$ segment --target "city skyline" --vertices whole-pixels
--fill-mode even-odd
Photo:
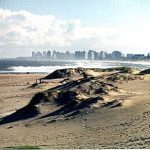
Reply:
[[[44,50],[51,49],[56,49],[63,52],[67,50],[72,50],[72,52],[78,49],[94,49],[98,51],[107,51],[111,52],[114,50],[118,50],[126,54],[129,53],[136,53],[134,54],[142,53],[147,54],[150,49],[150,32],[149,28],[150,24],[149,17],[150,19],[150,2],[147,0],[128,0],[124,1],[116,0],[107,0],[109,1],[101,0],[75,0],[77,1],[69,0],[43,0],[42,2],[39,0],[28,0],[24,1],[20,0],[0,0],[0,58],[9,57],[16,57],[22,55],[27,56],[35,49],[40,49]]]
[[[142,54],[136,54],[130,53],[126,55],[125,54],[121,52],[116,50],[117,51],[111,51],[113,52],[109,53],[106,51],[101,51],[99,52],[94,50],[82,51],[79,50],[74,52],[69,51],[63,52],[58,51],[54,50],[52,51],[48,50],[46,51],[34,51],[32,52],[32,56],[24,57],[21,56],[16,58],[16,59],[23,60],[48,60],[46,61],[53,60],[149,60],[150,58],[150,53],[145,54],[147,55],[140,53]]]

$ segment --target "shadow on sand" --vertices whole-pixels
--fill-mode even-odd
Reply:
[[[86,112],[90,111],[89,107],[93,104],[97,102],[99,100],[103,100],[103,98],[101,96],[102,91],[97,95],[90,96],[90,97],[86,99],[82,99],[78,100],[76,98],[77,91],[79,88],[79,86],[85,84],[83,83],[87,83],[90,84],[91,80],[96,79],[93,77],[86,77],[88,78],[83,78],[79,80],[74,81],[70,81],[62,85],[57,86],[53,88],[51,88],[43,93],[37,93],[31,100],[29,104],[22,108],[18,110],[14,113],[5,117],[3,117],[0,121],[0,125],[12,122],[28,119],[32,118],[36,116],[40,115],[38,119],[40,119],[48,117],[56,116],[58,117],[62,115],[65,117],[70,117],[75,115],[78,113],[88,111]],[[39,114],[42,112],[38,106],[42,104],[42,106],[44,102],[47,106],[47,103],[54,105],[58,107],[58,109],[52,112],[46,114]],[[56,97],[56,94],[58,90],[60,91],[57,95]],[[99,82],[100,87],[101,86],[101,82]],[[98,89],[94,89],[95,91]],[[73,90],[74,88],[75,90],[75,91]]]
[[[27,119],[37,116],[40,113],[38,107],[36,105],[42,101],[44,97],[44,94],[43,93],[39,93],[35,95],[32,99],[30,103],[24,107],[18,110],[12,114],[9,115],[0,119],[0,125],[13,122]]]
[[[99,97],[94,97],[96,98],[90,98],[85,101],[78,103],[75,101],[73,101],[65,105],[64,105],[60,108],[54,111],[43,116],[37,119],[49,118],[54,117],[58,117],[62,115],[67,118],[68,117],[74,116],[80,113],[80,110],[88,112],[88,109],[91,104],[97,102],[99,99]],[[38,116],[39,113],[40,115],[40,110],[34,105],[32,105],[28,104],[28,105],[20,109],[14,113],[10,115],[5,117],[0,120],[0,125],[9,123],[17,121],[19,121],[32,118]]]

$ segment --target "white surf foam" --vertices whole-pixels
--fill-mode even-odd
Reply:
[[[54,71],[54,70],[68,68],[75,68],[79,67],[88,68],[102,68],[119,67],[123,66],[128,67],[133,67],[141,69],[141,70],[144,69],[150,68],[150,61],[119,61],[104,61],[88,60],[79,60],[77,61],[73,61],[74,63],[67,64],[62,66],[61,64],[56,66],[37,66],[39,67],[29,66],[26,67],[22,66],[15,66],[11,67],[12,71],[3,71],[3,73],[17,73],[32,72],[30,73],[37,72],[41,72],[50,73]],[[70,62],[72,62],[71,60]]]

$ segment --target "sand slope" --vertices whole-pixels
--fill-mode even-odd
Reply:
[[[72,119],[68,119],[64,120],[63,116],[59,116],[59,119],[56,121],[51,121],[46,118],[42,119],[36,118],[30,118],[26,120],[21,120],[0,125],[0,147],[16,146],[25,145],[37,145],[41,147],[52,148],[150,148],[150,102],[149,98],[150,92],[149,93],[150,83],[150,76],[147,74],[143,80],[139,79],[133,80],[122,80],[112,81],[119,89],[119,95],[112,92],[108,95],[104,95],[105,101],[110,101],[110,96],[113,100],[116,99],[122,101],[122,106],[113,108],[109,107],[97,108],[92,109],[85,114],[81,113],[77,115]],[[44,91],[56,85],[61,85],[61,80],[54,80],[48,83],[45,83],[34,88],[27,88],[30,86],[24,84],[29,81],[33,83],[37,77],[43,77],[46,75],[16,75],[0,75],[1,93],[1,98],[0,102],[1,110],[0,108],[1,114],[8,113],[9,111],[13,111],[22,107],[29,103],[34,94],[40,91]],[[56,109],[59,106],[49,105],[45,105],[43,111],[41,108],[43,114]],[[11,86],[16,82],[24,86]],[[5,92],[7,89],[8,93]]]

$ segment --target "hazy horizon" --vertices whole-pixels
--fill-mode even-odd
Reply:
[[[111,52],[114,50],[118,50],[125,54],[130,53],[142,53],[146,54],[150,52],[150,32],[149,28],[150,24],[150,0],[128,0],[124,1],[120,0],[60,0],[42,0],[44,1],[36,0],[28,0],[24,1],[20,0],[0,0],[0,58],[8,57],[29,56],[31,55],[32,51],[56,50],[64,52],[68,50],[73,52],[76,50],[86,50],[93,49],[97,51],[104,51]]]

